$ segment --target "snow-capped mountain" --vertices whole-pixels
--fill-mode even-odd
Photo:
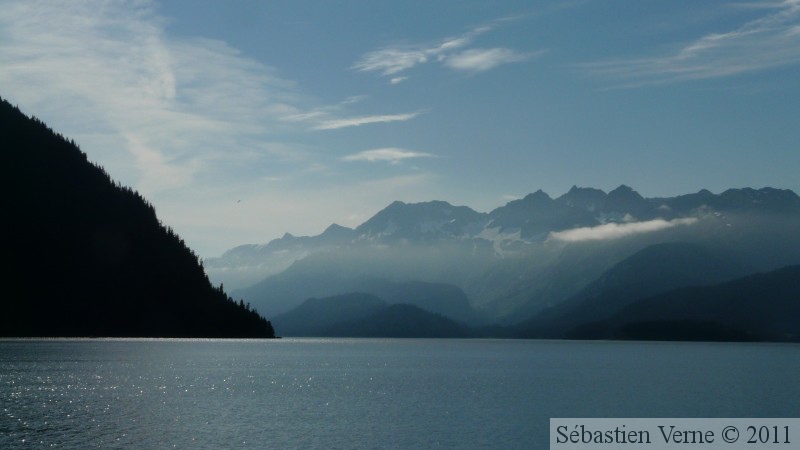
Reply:
[[[409,242],[426,242],[444,239],[456,239],[473,237],[483,229],[489,218],[487,214],[477,212],[466,206],[455,206],[443,201],[434,201],[412,204],[396,201],[359,226],[355,230],[358,239],[363,241],[387,243],[404,241]]]
[[[641,224],[656,220],[668,220],[713,215],[721,219],[727,214],[757,213],[764,214],[800,214],[800,198],[793,191],[770,188],[757,189],[730,189],[716,195],[704,189],[696,193],[667,198],[645,198],[628,186],[622,185],[607,193],[598,189],[573,186],[568,192],[554,199],[540,190],[483,214],[465,206],[456,206],[444,201],[413,203],[394,202],[354,229],[333,224],[318,236],[294,236],[289,233],[266,244],[246,244],[229,250],[219,257],[207,259],[204,266],[213,280],[234,288],[241,288],[287,269],[295,262],[313,254],[345,248],[431,246],[444,244],[469,248],[491,249],[493,256],[500,259],[529,251],[535,245],[545,242],[557,233],[576,229],[597,227],[610,224]]]

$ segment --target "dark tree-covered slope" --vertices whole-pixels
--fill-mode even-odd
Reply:
[[[407,303],[391,304],[375,295],[362,293],[349,293],[323,298],[311,298],[287,313],[273,317],[273,321],[278,332],[284,336],[347,337],[374,337],[453,338],[472,337],[477,335],[472,329],[447,317]]]
[[[55,133],[39,120],[27,117],[5,100],[0,99],[0,140],[4,202],[4,254],[7,264],[1,275],[3,290],[0,336],[147,336],[170,337],[274,337],[271,324],[247,306],[233,301],[219,288],[212,287],[198,258],[172,230],[160,223],[152,206],[133,190],[115,183],[103,169],[92,164],[74,143]]]
[[[327,335],[328,330],[341,323],[354,321],[362,319],[387,308],[387,303],[374,295],[362,293],[349,293],[325,298],[309,298],[299,306],[286,313],[273,317],[273,324],[281,336],[323,336]]]
[[[682,288],[637,301],[624,308],[608,319],[585,324],[572,330],[566,337],[584,339],[704,340],[733,340],[800,341],[800,264],[772,271],[748,276],[713,286],[691,287]]]
[[[643,298],[687,286],[711,285],[736,278],[752,272],[748,267],[720,250],[693,243],[679,242],[670,242],[648,246],[613,266],[595,281],[589,284],[576,295],[520,324],[516,328],[515,336],[531,338],[563,338],[570,330],[583,323],[599,321],[611,316],[626,306]]]
[[[324,335],[340,337],[370,337],[393,338],[461,338],[472,337],[476,334],[468,327],[438,314],[428,312],[416,306],[408,304],[395,304],[364,318],[345,323],[341,323],[330,328]]]

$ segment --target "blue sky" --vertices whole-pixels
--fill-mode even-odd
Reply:
[[[800,0],[766,1],[426,1],[70,1],[0,0],[0,95],[73,139],[116,179],[139,190],[154,203],[162,220],[177,230],[203,257],[214,256],[237,244],[266,242],[285,233],[317,234],[332,222],[354,227],[394,200],[417,201],[440,199],[486,211],[541,188],[556,197],[575,184],[609,190],[624,183],[651,197],[746,186],[788,188],[800,193]]]

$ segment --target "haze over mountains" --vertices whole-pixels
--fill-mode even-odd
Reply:
[[[317,336],[591,338],[746,340],[800,341],[797,309],[800,297],[800,198],[793,191],[770,188],[731,189],[716,195],[706,190],[671,198],[645,198],[624,184],[611,192],[575,187],[555,200],[541,190],[485,213],[439,201],[411,204],[396,201],[353,230],[333,224],[318,236],[296,237],[289,234],[263,245],[243,245],[205,262],[205,269],[219,287],[213,287],[200,260],[172,230],[160,223],[153,207],[132,189],[119,186],[100,168],[91,164],[77,146],[2,100],[0,117],[10,169],[4,178],[8,191],[10,269],[3,273],[4,284],[11,287],[0,326],[0,336],[155,336],[274,337],[273,326],[255,311],[274,317],[288,335]],[[234,302],[221,286],[239,287],[233,294],[245,301]]]
[[[670,198],[645,198],[624,184],[608,193],[597,189],[575,187],[556,199],[540,190],[486,213],[440,201],[411,204],[396,201],[353,230],[333,224],[319,236],[297,237],[288,234],[267,244],[239,246],[204,262],[211,278],[239,288],[234,293],[271,315],[287,314],[311,297],[320,298],[357,292],[372,295],[389,304],[409,304],[475,327],[497,324],[506,327],[504,333],[519,336],[565,336],[570,329],[603,318],[641,299],[683,287],[715,284],[759,272],[769,271],[800,262],[800,196],[789,190],[770,188],[730,189],[716,195],[706,190]]]

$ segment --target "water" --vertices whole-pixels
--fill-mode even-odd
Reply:
[[[757,344],[643,343],[473,340],[286,339],[273,341],[155,340],[0,340],[0,448],[541,448],[547,447],[549,417],[800,417],[800,387],[796,382],[800,367],[800,345]]]

